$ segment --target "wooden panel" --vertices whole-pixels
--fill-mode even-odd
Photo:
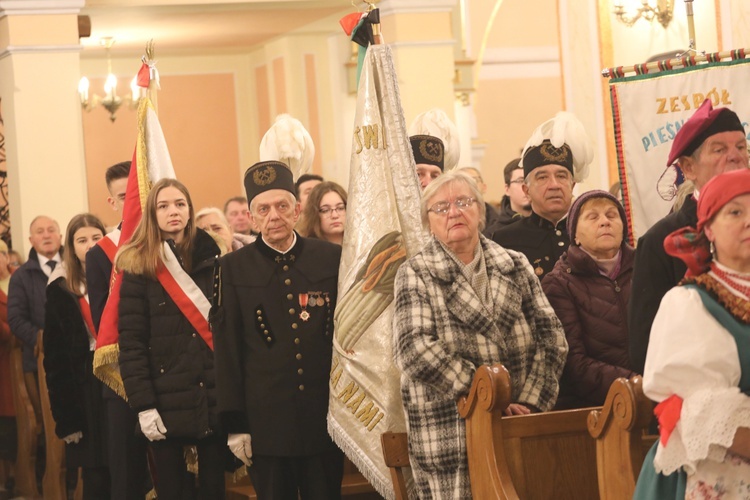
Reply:
[[[26,497],[35,497],[39,495],[35,475],[37,440],[37,422],[35,412],[28,393],[22,366],[22,352],[20,342],[13,336],[10,356],[11,364],[11,379],[16,416],[17,430],[17,458],[15,468],[15,485],[17,492]]]

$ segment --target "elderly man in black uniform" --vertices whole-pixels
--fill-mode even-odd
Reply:
[[[558,149],[546,141],[540,145],[527,150],[522,161],[525,179],[523,189],[528,195],[531,201],[532,212],[530,216],[488,233],[494,241],[506,248],[521,252],[526,256],[540,279],[553,268],[556,262],[569,246],[569,238],[566,227],[566,217],[572,201],[572,190],[575,184],[573,180],[573,157],[570,147],[565,143]]]
[[[523,192],[528,195],[531,205],[531,215],[504,227],[497,225],[484,231],[496,242],[506,248],[521,252],[526,256],[540,280],[547,272],[551,271],[556,262],[569,246],[569,237],[567,233],[567,214],[572,202],[572,191],[576,183],[584,180],[593,157],[593,147],[582,125],[571,112],[559,112],[556,116],[540,125],[532,134],[524,149],[521,164],[524,174]]]
[[[643,373],[651,327],[663,296],[683,278],[687,268],[683,260],[667,255],[663,247],[665,236],[680,228],[697,224],[697,199],[702,188],[713,177],[724,172],[748,167],[748,150],[744,127],[737,114],[725,107],[714,109],[710,100],[706,100],[698,110],[685,122],[676,135],[668,158],[667,169],[679,169],[686,179],[694,182],[695,190],[693,195],[688,197],[680,209],[664,217],[651,227],[638,241],[632,281],[632,294],[629,306],[629,316],[630,368],[637,373]]]
[[[303,238],[292,230],[301,210],[296,200],[292,173],[285,164],[277,161],[264,161],[251,166],[246,172],[244,181],[252,217],[262,234],[255,242],[221,258],[221,286],[212,321],[214,334],[219,411],[229,437],[227,443],[235,455],[246,463],[259,499],[339,499],[343,468],[343,455],[327,434],[328,384],[332,353],[333,315],[336,299],[341,247],[322,240]]]

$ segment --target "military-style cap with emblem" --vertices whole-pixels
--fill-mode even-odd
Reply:
[[[442,140],[436,137],[425,135],[414,135],[409,138],[412,148],[415,161],[416,164],[426,164],[438,166],[443,172],[444,166],[445,147]]]
[[[536,128],[527,142],[523,151],[521,164],[525,177],[536,168],[552,164],[560,165],[568,169],[572,174],[574,182],[582,182],[588,176],[588,168],[593,159],[593,146],[581,122],[571,112],[559,112],[552,118],[544,122]]]
[[[444,111],[438,108],[433,108],[417,116],[411,124],[408,130],[416,164],[424,163],[437,166],[443,171],[450,171],[458,165],[461,150],[458,130],[456,126]],[[428,139],[433,142],[421,143],[421,139]],[[439,146],[440,154],[436,154]],[[440,156],[439,163],[436,158]]]
[[[555,147],[549,140],[545,140],[541,145],[531,147],[525,151],[522,161],[524,173],[526,177],[536,168],[547,165],[559,165],[565,167],[573,174],[573,157],[571,149],[567,144],[563,144],[559,147]]]
[[[285,163],[278,161],[262,161],[253,165],[246,170],[244,178],[244,183],[248,201],[249,202],[259,194],[269,190],[278,189],[286,190],[295,195],[295,186],[292,172]]]

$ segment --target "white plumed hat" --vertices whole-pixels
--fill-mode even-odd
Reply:
[[[287,114],[282,114],[277,116],[274,123],[262,138],[259,149],[260,161],[279,161],[288,165],[293,174],[295,179],[310,170],[315,154],[315,148],[311,136],[300,121]]]
[[[422,135],[427,135],[439,138],[443,143],[445,150],[444,170],[448,171],[456,167],[459,161],[461,148],[458,130],[456,126],[450,119],[444,111],[438,108],[434,108],[417,116],[412,123],[409,129],[409,136]]]
[[[588,176],[589,166],[593,159],[593,145],[582,124],[573,113],[561,111],[552,118],[539,125],[526,144],[523,151],[521,165],[526,176],[534,168],[551,162],[544,160],[543,156],[534,154],[538,148],[547,140],[554,148],[559,149],[567,145],[572,156],[572,170],[574,182],[582,182]],[[539,159],[543,162],[538,165],[528,164]]]

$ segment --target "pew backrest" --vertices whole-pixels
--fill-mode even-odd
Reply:
[[[598,489],[595,444],[588,433],[587,418],[591,409],[572,410],[505,417],[503,412],[511,402],[510,376],[505,368],[499,365],[478,367],[469,395],[458,401],[459,414],[466,419],[467,450],[473,498],[510,500],[565,499],[585,500],[598,498]]]
[[[605,500],[623,500],[632,498],[637,480],[645,455],[657,437],[645,434],[653,419],[653,403],[643,394],[642,377],[636,376],[629,379],[619,378],[611,386],[604,405],[601,410],[591,411],[588,420],[589,432],[596,441],[600,499]]]

